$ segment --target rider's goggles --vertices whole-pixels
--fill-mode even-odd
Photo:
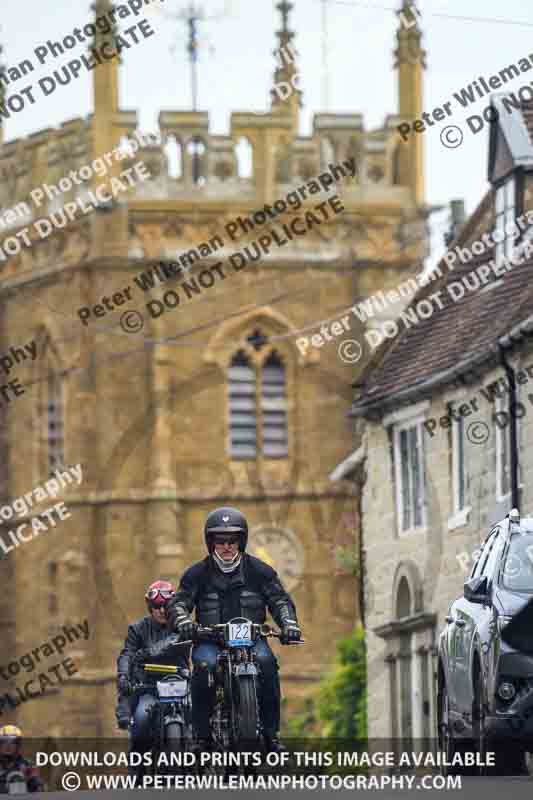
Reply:
[[[169,598],[174,594],[173,590],[167,589],[156,588],[154,589],[150,589],[146,594],[146,600],[153,600],[161,598],[165,600]]]
[[[218,534],[213,537],[213,542],[215,545],[222,544],[228,544],[233,545],[238,543],[241,538],[237,535],[220,535]]]

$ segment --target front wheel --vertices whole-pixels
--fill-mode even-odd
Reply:
[[[443,680],[438,693],[438,709],[437,713],[438,723],[438,738],[439,748],[445,757],[445,762],[451,763],[456,752],[455,739],[453,735],[449,706],[449,698],[446,685]],[[441,771],[442,775],[446,776],[453,773],[453,768],[444,763],[441,767]]]
[[[257,741],[258,737],[259,719],[255,676],[251,675],[241,675],[235,681],[235,692],[234,697],[236,721],[236,733],[239,742],[246,741],[251,743]]]
[[[172,722],[165,727],[164,736],[164,750],[166,757],[166,771],[171,774],[180,774],[184,768],[182,761],[183,754],[186,750],[186,745],[184,733],[184,726],[179,722]]]
[[[475,673],[474,688],[474,698],[472,710],[474,741],[479,759],[479,763],[477,766],[477,775],[488,775],[488,767],[486,766],[487,752],[486,707],[483,680],[479,666]]]
[[[444,678],[439,677],[438,690],[437,719],[437,734],[439,749],[444,757],[440,767],[441,776],[462,776],[470,774],[470,768],[464,766],[467,754],[472,750],[469,740],[459,739],[454,736],[453,729],[453,723],[450,711],[450,701],[446,684]],[[457,758],[454,764],[455,755]]]

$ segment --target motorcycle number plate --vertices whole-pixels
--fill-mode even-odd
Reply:
[[[161,682],[157,682],[158,695],[165,698],[178,697],[184,697],[187,693],[188,685],[187,681],[183,681],[173,680],[174,681]]]
[[[241,622],[237,623],[229,623],[229,644],[235,646],[250,646],[253,644],[252,637],[252,622]]]

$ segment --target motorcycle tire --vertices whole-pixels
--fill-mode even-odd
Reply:
[[[164,732],[164,748],[169,759],[172,753],[180,754],[186,751],[186,745],[184,733],[184,728],[182,724],[178,722],[174,722],[166,725]],[[169,774],[182,774],[185,768],[177,763],[170,765],[166,768]]]
[[[251,743],[257,741],[258,737],[259,721],[257,696],[255,676],[249,675],[243,675],[238,678],[235,683],[236,689],[235,693],[236,715],[238,736],[239,742],[247,742]]]

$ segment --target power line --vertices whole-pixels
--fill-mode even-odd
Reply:
[[[515,25],[525,27],[533,27],[533,23],[514,20],[490,18],[478,17],[470,17],[458,15],[454,15],[440,12],[428,12],[424,11],[423,17],[437,17],[457,20],[461,21],[478,22],[500,24]],[[328,0],[332,5],[355,6],[389,11],[395,13],[397,12],[397,9],[378,5],[361,2],[358,0]]]

